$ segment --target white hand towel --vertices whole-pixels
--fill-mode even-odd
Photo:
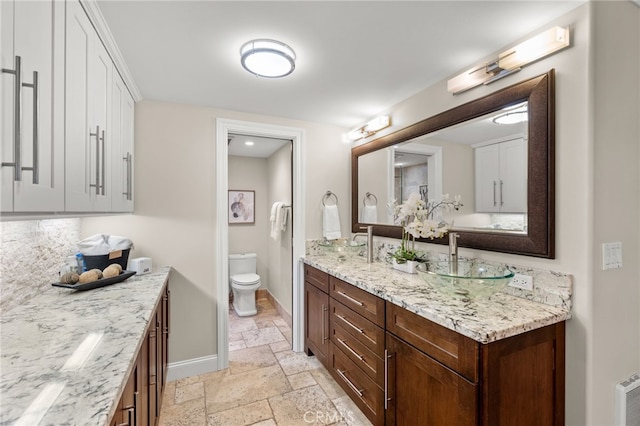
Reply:
[[[282,226],[282,220],[283,202],[275,202],[272,207],[271,224],[271,236],[275,241],[279,241],[280,237],[280,233]]]
[[[331,240],[341,238],[341,231],[340,224],[339,213],[337,205],[325,205],[323,211],[323,235],[326,239]]]
[[[362,220],[363,223],[377,223],[377,206],[375,205],[365,205],[363,209]]]

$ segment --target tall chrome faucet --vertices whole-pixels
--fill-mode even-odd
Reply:
[[[449,269],[450,269],[449,273],[453,275],[458,275],[458,246],[457,239],[460,237],[458,233],[450,232],[449,235]]]
[[[355,240],[359,236],[367,236],[367,263],[373,263],[373,226],[367,226],[359,228],[368,231],[365,233],[354,233],[351,240]]]

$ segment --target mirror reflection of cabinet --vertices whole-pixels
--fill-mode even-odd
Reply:
[[[526,213],[527,207],[526,189],[527,185],[527,144],[524,138],[519,138],[513,140],[481,146],[475,148],[475,166],[476,212],[483,213]]]

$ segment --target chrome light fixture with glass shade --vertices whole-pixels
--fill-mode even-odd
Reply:
[[[275,78],[285,77],[293,72],[295,68],[296,55],[292,48],[285,44],[279,41],[270,39],[254,39],[242,45],[240,49],[241,63],[244,69],[258,77]]]
[[[569,28],[555,26],[499,54],[497,58],[475,66],[447,81],[447,90],[455,95],[466,91],[482,84],[487,85],[518,71],[524,66],[570,46],[570,33]]]
[[[361,139],[366,138],[373,135],[377,132],[391,125],[390,116],[379,116],[360,127],[349,132],[347,136],[350,141],[355,141]]]

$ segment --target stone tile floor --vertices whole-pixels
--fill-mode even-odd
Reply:
[[[229,353],[230,365],[227,369],[170,382],[166,385],[159,426],[220,426],[253,425],[259,426],[336,425],[347,425],[362,426],[371,424],[315,357],[309,357],[302,353],[296,353],[291,350],[292,330],[267,299],[258,299],[258,315],[250,317],[238,317],[231,308],[229,315]]]

